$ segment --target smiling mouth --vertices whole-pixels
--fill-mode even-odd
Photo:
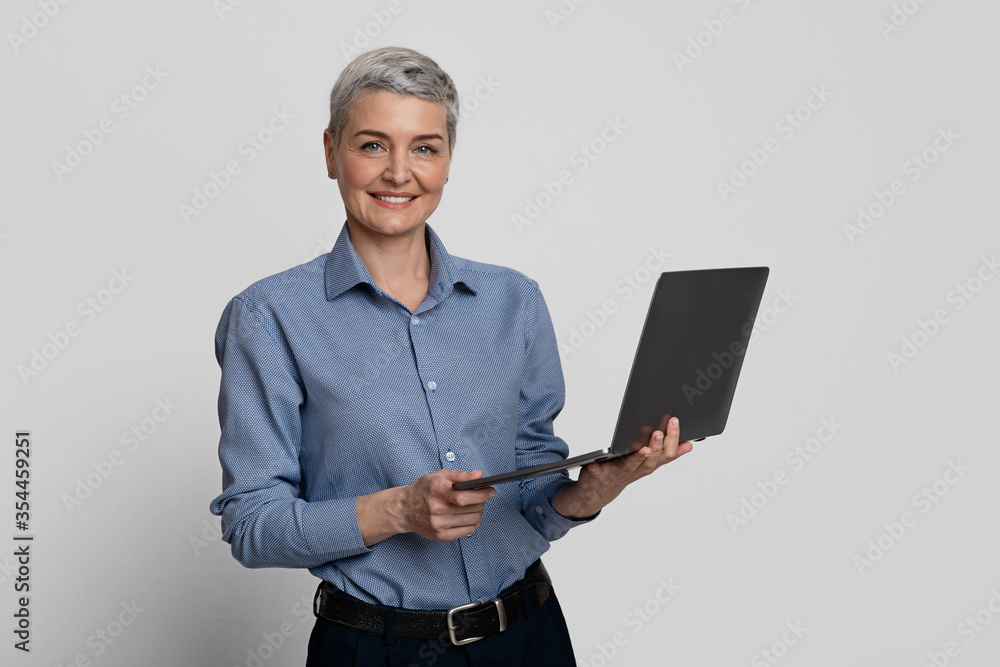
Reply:
[[[373,194],[371,196],[379,200],[384,201],[390,203],[405,203],[414,200],[417,196],[389,196],[383,195]]]

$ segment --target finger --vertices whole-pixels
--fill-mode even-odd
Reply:
[[[481,521],[483,507],[481,505],[467,508],[463,508],[459,511],[435,511],[431,513],[427,520],[428,525],[436,531],[475,526]]]
[[[429,474],[438,475],[446,479],[450,482],[455,482],[464,481],[481,478],[483,475],[482,470],[476,470],[470,471],[458,470],[442,469]]]
[[[463,512],[446,515],[446,523],[442,524],[447,527],[454,528],[458,528],[477,527],[482,519],[482,513],[483,507],[481,506],[474,506]]]
[[[431,482],[433,490],[437,493],[441,492],[445,489],[451,489],[452,485],[457,482],[465,482],[482,478],[483,474],[481,470],[468,471],[462,470],[439,469],[424,476]]]
[[[677,443],[679,436],[679,421],[675,418],[666,418],[661,421],[664,430],[655,432],[650,441],[650,447],[654,453],[641,463],[641,469],[648,473],[678,457],[677,448]]]
[[[638,450],[621,460],[620,467],[627,472],[635,472],[649,458],[652,453],[651,448],[647,446]],[[611,462],[604,465],[610,465],[617,462]]]
[[[649,440],[649,447],[652,451],[654,455],[658,454],[664,449],[664,433],[661,429],[653,432]]]
[[[674,459],[677,455],[680,428],[679,430],[679,420],[675,417],[671,417],[667,425],[666,435],[664,439],[664,453],[668,459]]]
[[[451,488],[448,498],[449,502],[454,506],[463,507],[478,505],[482,505],[496,494],[496,489],[492,487],[488,487],[481,489],[455,490]]]
[[[458,479],[451,475],[447,476],[448,481],[442,490],[444,495],[450,503],[459,506],[484,503],[496,494],[496,490],[492,487],[486,487],[475,489],[470,489],[456,490],[452,488],[451,482],[456,481],[463,481],[483,478],[483,474],[481,470],[476,470],[472,471],[448,471],[460,475]]]
[[[633,454],[636,457],[635,466],[628,469],[632,471],[647,471],[655,469],[659,464],[663,448],[663,433],[660,431],[653,431],[649,438],[649,444]]]
[[[463,538],[472,536],[478,528],[478,525],[475,526],[463,526],[459,528],[455,528],[439,532],[435,538],[437,541],[447,542],[454,541]]]

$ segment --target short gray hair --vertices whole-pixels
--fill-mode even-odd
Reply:
[[[328,130],[335,144],[339,145],[343,132],[356,101],[362,94],[372,91],[386,91],[404,95],[412,95],[428,101],[444,103],[450,153],[455,146],[459,107],[458,93],[450,76],[440,68],[434,60],[413,50],[399,47],[385,47],[358,55],[341,73],[330,94],[330,119]]]

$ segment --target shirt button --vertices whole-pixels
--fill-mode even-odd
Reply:
[[[411,319],[411,324],[416,325],[420,323],[420,319],[416,316],[412,316]]]
[[[447,461],[452,462],[454,461],[456,457],[454,453],[450,450],[446,453],[445,457]]]
[[[535,509],[536,513],[540,515],[544,514],[544,511],[542,507],[540,506],[536,506]]]
[[[434,392],[437,386],[436,382],[432,380],[427,383],[427,389],[428,389],[432,392]]]

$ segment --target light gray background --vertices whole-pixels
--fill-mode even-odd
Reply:
[[[770,265],[769,284],[727,431],[628,491],[595,522],[556,542],[547,557],[582,665],[773,665],[759,652],[772,649],[782,665],[924,665],[934,652],[954,666],[994,665],[1000,648],[1000,592],[996,423],[1000,286],[987,260],[996,256],[998,4],[989,2],[797,1],[562,2],[566,19],[553,23],[558,2],[452,3],[412,0],[342,3],[214,3],[69,2],[48,19],[37,1],[12,0],[3,6],[0,279],[4,315],[0,475],[1,539],[13,545],[13,432],[32,430],[32,653],[12,649],[13,546],[0,548],[4,664],[207,665],[303,665],[311,619],[304,609],[316,581],[305,571],[245,570],[232,558],[206,505],[220,489],[213,333],[226,301],[248,284],[328,250],[344,219],[337,189],[326,177],[321,148],[329,88],[348,59],[342,50],[368,28],[371,47],[403,44],[431,55],[453,76],[466,103],[447,194],[431,221],[452,253],[517,268],[541,283],[561,342],[569,346],[574,328],[591,334],[564,362],[568,402],[555,427],[577,454],[603,446],[611,431],[653,282],[626,298],[622,276],[641,278],[652,247],[671,254],[662,269]],[[232,159],[241,172],[189,223],[178,210]],[[898,178],[906,190],[852,243],[844,229]],[[771,137],[779,149],[724,201],[717,186]],[[24,380],[18,370],[72,322],[80,329],[37,375]],[[295,115],[252,162],[239,145],[268,124],[276,108]],[[114,127],[70,174],[53,168],[106,117]],[[817,436],[824,418],[843,425],[804,466],[785,456]],[[935,162],[913,182],[904,163],[929,148]],[[531,225],[515,228],[528,198],[547,204]],[[564,168],[574,179],[553,201],[540,196]],[[744,499],[762,505],[745,526],[730,527]],[[914,335],[922,345],[905,365],[889,362]],[[858,561],[880,538],[889,550],[869,567]],[[948,320],[930,337],[918,333],[940,308]],[[690,40],[708,45],[690,63],[677,65]],[[144,425],[150,435],[129,449],[121,434]],[[915,518],[897,539],[885,531],[907,511]],[[10,43],[28,21],[43,26],[25,43]],[[65,502],[89,477],[96,487],[76,505]],[[776,122],[797,111],[804,120],[792,135]],[[118,294],[101,292],[122,271],[132,279]],[[113,297],[92,319],[77,304]],[[145,98],[122,119],[120,95]],[[166,74],[139,92],[148,67]],[[580,146],[593,143],[596,159],[581,161]],[[776,472],[787,483],[762,496]],[[605,319],[595,314],[608,299],[615,311]],[[971,301],[952,291],[968,282]],[[107,646],[96,631],[119,635]]]

